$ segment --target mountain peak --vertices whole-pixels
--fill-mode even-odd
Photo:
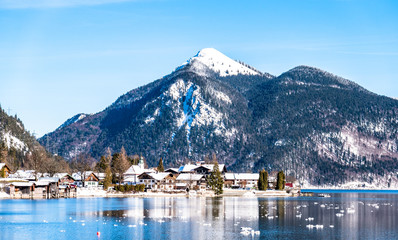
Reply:
[[[280,76],[287,76],[291,75],[295,76],[295,78],[301,81],[307,81],[320,83],[327,84],[342,84],[340,85],[358,89],[362,91],[368,91],[363,88],[357,84],[349,80],[333,74],[331,73],[318,68],[304,65],[300,65],[300,66],[295,67],[284,73]]]
[[[239,62],[233,60],[217,50],[213,48],[204,48],[180,67],[176,69],[179,69],[186,65],[190,65],[195,67],[195,69],[200,70],[203,68],[199,65],[204,65],[208,68],[217,73],[222,77],[241,74],[246,75],[259,75],[260,73],[256,70],[252,69],[251,67]]]

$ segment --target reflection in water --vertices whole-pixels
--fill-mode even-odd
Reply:
[[[242,226],[262,231],[260,236],[248,236],[255,239],[393,239],[398,233],[397,225],[398,207],[398,194],[388,194],[369,192],[331,192],[332,198],[307,197],[287,198],[236,198],[232,197],[220,198],[119,198],[67,199],[34,201],[28,200],[0,200],[0,230],[3,239],[92,239],[96,236],[96,232],[101,232],[101,239],[243,239],[248,238],[240,234]]]
[[[212,219],[219,219],[220,215],[220,209],[223,213],[224,211],[223,207],[222,209],[223,203],[223,198],[219,197],[216,197],[211,199]]]

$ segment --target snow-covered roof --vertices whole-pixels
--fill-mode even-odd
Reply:
[[[259,173],[225,173],[224,178],[227,180],[258,180],[259,178]]]
[[[31,187],[33,184],[33,182],[12,182],[11,185],[13,185],[17,187]]]
[[[80,172],[74,173],[72,174],[72,178],[76,180],[77,181],[82,181],[83,176],[84,177],[86,178],[92,174],[95,174],[93,175],[97,176],[96,173],[95,173],[92,171],[86,171],[82,173]]]
[[[144,172],[144,168],[143,170],[139,165],[133,165],[123,174],[126,175],[139,175],[143,173]]]
[[[0,182],[4,183],[5,182],[11,183],[15,181],[20,182],[29,182],[29,180],[17,178],[12,178],[9,177],[5,178],[0,178]]]
[[[235,175],[235,179],[238,180],[258,180],[259,178],[259,173],[236,173]]]
[[[40,180],[33,183],[37,186],[47,186],[51,183],[48,181],[40,181]]]
[[[213,171],[214,167],[214,164],[203,164],[199,166],[196,168],[200,167],[204,167],[210,170],[211,171]],[[222,171],[224,169],[225,165],[226,164],[219,164],[219,170]]]
[[[169,168],[165,170],[165,172],[169,171],[178,172],[179,170],[179,168]]]
[[[225,173],[224,175],[224,179],[229,180],[235,180],[235,174],[233,173]]]
[[[203,178],[203,175],[199,174],[194,174],[187,173],[183,174],[180,174],[177,178],[176,180],[179,181],[197,181]]]
[[[10,178],[27,179],[34,179],[35,177],[35,170],[18,170],[14,173],[9,175]],[[43,174],[37,173],[38,177],[42,175]]]
[[[95,175],[101,180],[105,179],[106,175],[106,173],[102,173],[96,172]]]
[[[179,69],[188,64],[198,62],[204,65],[209,68],[215,72],[219,73],[220,76],[228,76],[241,74],[250,75],[258,75],[258,72],[249,68],[242,64],[233,60],[217,50],[213,48],[205,48],[200,50],[197,54],[181,66],[176,69]],[[199,67],[198,65],[194,67]]]
[[[149,175],[155,179],[155,180],[160,181],[162,180],[169,175],[170,175],[170,173],[166,173],[162,172],[163,173],[149,173]]]
[[[178,169],[178,172],[183,172],[181,173],[188,172],[193,172],[195,168],[199,167],[197,165],[187,164],[182,166]]]
[[[4,163],[0,163],[0,169],[1,169],[7,164]]]
[[[67,173],[55,173],[53,176],[53,177],[62,178],[66,176],[67,175],[69,174]]]
[[[42,177],[38,179],[38,181],[45,182],[49,182],[54,183],[59,181],[59,178],[57,177]]]

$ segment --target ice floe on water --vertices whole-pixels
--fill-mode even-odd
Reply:
[[[252,235],[252,236],[256,235],[260,235],[260,231],[256,230],[258,231],[253,230],[251,227],[241,227],[241,232],[239,232],[243,235],[247,236]]]
[[[322,229],[325,227],[323,225],[319,224],[314,225],[310,224],[306,225],[306,227],[310,229],[315,229],[313,228],[318,229]]]

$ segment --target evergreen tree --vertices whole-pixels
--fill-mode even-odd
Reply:
[[[0,163],[6,163],[6,162],[8,155],[8,149],[5,143],[3,142],[1,142],[0,145]]]
[[[100,172],[105,172],[106,169],[108,165],[107,162],[107,160],[105,156],[101,156],[99,163],[97,165],[97,170]]]
[[[112,182],[112,174],[110,166],[107,166],[106,170],[105,171],[106,176],[105,174],[104,185],[104,190],[109,190],[107,189],[111,186]]]
[[[277,186],[276,186],[277,188],[275,189],[279,190],[283,190],[285,187],[285,176],[283,172],[284,171],[279,171],[277,177]]]
[[[264,171],[263,176],[263,181],[262,179],[264,186],[263,185],[265,191],[266,190],[268,189],[268,171]]]
[[[0,175],[1,178],[5,178],[6,176],[5,172],[5,168],[4,166],[1,170]]]
[[[157,168],[158,172],[164,172],[164,168],[162,158],[160,158],[159,163]]]
[[[212,189],[216,195],[219,195],[223,193],[223,187],[224,181],[219,170],[219,166],[217,161],[215,161],[214,164],[213,170],[210,175],[208,180],[208,184]]]
[[[258,190],[264,190],[263,174],[264,169],[259,172],[259,177],[257,187],[258,185]]]
[[[266,172],[263,168],[260,172],[259,176],[258,185],[258,189],[261,190],[267,190],[268,186],[268,172]]]

